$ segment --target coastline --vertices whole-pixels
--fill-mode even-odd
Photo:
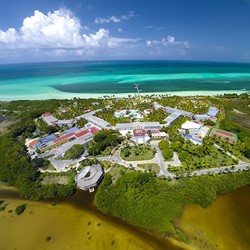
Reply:
[[[84,202],[85,193],[78,192],[77,194],[64,198],[59,197],[54,199],[37,201],[27,200],[20,197],[18,192],[15,188],[4,183],[0,183],[0,198],[6,205],[6,210],[0,213],[1,224],[0,229],[1,234],[6,236],[2,243],[7,248],[30,249],[38,245],[42,248],[51,249],[59,248],[64,249],[76,249],[88,247],[88,249],[110,249],[111,246],[114,249],[132,249],[130,250],[143,249],[147,250],[160,249],[179,250],[192,250],[187,244],[168,237],[162,239],[159,235],[139,229],[115,217],[107,216],[91,206],[88,193]],[[15,207],[23,203],[27,204],[26,210],[20,217],[14,213]],[[52,241],[46,242],[46,236],[50,236]],[[13,229],[16,233],[13,237],[13,233]],[[17,233],[22,230],[22,234]]]
[[[29,100],[39,100],[60,99],[64,99],[81,98],[85,99],[92,98],[101,98],[105,96],[118,98],[121,97],[135,96],[137,94],[135,93],[112,93],[112,92],[104,94],[105,93],[69,93],[58,91],[54,91],[54,92],[32,95],[31,94],[25,95],[1,95],[0,93],[0,101],[6,101]],[[240,94],[248,92],[249,91],[243,90],[237,90],[213,91],[209,91],[203,90],[205,91],[180,91],[158,92],[147,92],[141,93],[142,96],[151,95],[168,95],[175,96],[173,95],[180,96],[211,96],[227,94],[234,94],[232,93]]]

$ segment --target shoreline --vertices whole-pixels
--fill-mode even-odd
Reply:
[[[122,97],[135,96],[138,94],[134,93],[80,93],[73,93],[63,92],[59,92],[57,93],[49,93],[45,94],[29,95],[7,96],[3,95],[2,97],[0,94],[0,101],[8,101],[29,100],[40,100],[61,99],[67,99],[80,98],[84,99],[95,98],[101,98],[105,96],[109,97],[113,97],[117,98]],[[180,91],[158,92],[149,92],[141,93],[142,96],[160,95],[181,96],[213,96],[227,94],[238,94],[249,93],[249,91],[247,90],[236,90],[214,91],[209,91],[205,90],[203,91]]]
[[[131,249],[136,250],[137,247],[149,250],[158,249],[164,249],[167,247],[174,250],[191,250],[189,245],[170,237],[162,237],[156,233],[148,231],[142,228],[141,229],[118,218],[111,215],[106,215],[94,207],[94,210],[91,204],[85,205],[86,201],[81,204],[76,199],[80,192],[76,193],[72,196],[62,197],[58,197],[54,199],[50,199],[37,201],[29,200],[20,197],[17,189],[4,183],[0,182],[0,191],[3,190],[4,192],[0,193],[0,199],[4,200],[8,208],[12,208],[13,212],[16,206],[22,203],[27,204],[27,208],[30,212],[24,212],[24,215],[16,217],[15,222],[13,219],[13,215],[6,212],[0,213],[0,218],[11,217],[11,222],[14,223],[22,222],[22,218],[28,219],[29,216],[36,217],[33,215],[40,215],[45,208],[49,213],[53,213],[55,216],[49,216],[49,220],[53,220],[62,209],[70,210],[72,216],[67,221],[71,221],[72,225],[78,228],[77,235],[71,236],[74,240],[79,241],[77,245],[84,244],[89,245],[89,248],[94,250],[100,244],[96,243],[90,243],[83,238],[81,232],[87,233],[88,229],[85,227],[93,227],[86,223],[91,220],[91,224],[97,224],[99,222],[101,228],[96,227],[99,233],[106,235],[106,232],[101,232],[103,227],[106,228],[108,227],[110,231],[106,238],[111,241],[111,236],[115,238],[115,243],[121,246],[117,249],[125,249],[122,245],[130,244]],[[57,233],[62,230],[59,226],[56,230],[49,229],[47,235],[52,235],[53,241],[56,240],[54,248],[60,245],[63,240],[59,240],[59,235],[63,232]],[[46,235],[41,225],[37,225],[33,220],[32,222],[32,227],[37,226],[36,232],[44,234],[43,238],[39,237],[39,241],[45,238]],[[62,225],[68,232],[64,237],[69,238],[68,224],[65,226],[63,221],[60,220]],[[17,226],[26,228],[25,224],[22,223]],[[40,218],[40,224],[47,224]],[[95,238],[97,238],[97,234],[91,235]],[[39,242],[48,247],[45,242]],[[73,243],[73,249],[77,249]],[[21,238],[20,238],[18,243],[22,242]],[[78,217],[85,217],[81,218],[79,222]],[[52,205],[55,200],[56,205]],[[77,216],[77,221],[73,219]],[[98,241],[102,241],[101,236]],[[10,231],[12,226],[8,227]],[[69,212],[64,213],[69,215]],[[92,248],[94,244],[96,247]],[[38,238],[35,234],[34,237]],[[135,244],[135,249],[133,245],[133,244]],[[81,222],[85,221],[84,224]],[[88,196],[87,199],[89,203]]]

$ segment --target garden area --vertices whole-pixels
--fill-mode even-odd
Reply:
[[[73,145],[70,149],[69,148],[66,152],[63,158],[63,160],[66,160],[75,159],[79,157],[84,153],[85,149],[86,148],[82,145],[76,144],[77,145]]]
[[[147,144],[143,145],[139,145],[135,146],[126,145],[125,147],[121,149],[121,151],[120,155],[123,160],[128,161],[136,161],[149,160],[154,158],[156,151],[156,150],[149,145]]]
[[[144,170],[157,174],[161,173],[160,172],[160,166],[156,163],[147,163],[145,164],[139,164],[137,165],[139,168],[146,169]]]

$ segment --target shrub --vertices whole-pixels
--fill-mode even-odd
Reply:
[[[26,204],[22,204],[22,205],[17,206],[15,210],[16,214],[19,215],[23,213],[26,208]]]

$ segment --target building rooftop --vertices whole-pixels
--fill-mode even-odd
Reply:
[[[192,117],[194,114],[191,112],[185,111],[180,109],[174,108],[167,106],[165,107],[164,108],[167,113],[180,113],[185,116]]]
[[[170,124],[176,120],[176,119],[182,115],[180,112],[175,112],[169,115],[169,116],[164,119],[164,121],[165,121]]]
[[[218,108],[214,107],[210,107],[208,113],[206,113],[210,116],[214,116],[214,117],[218,114],[219,110]]]
[[[144,129],[134,129],[133,131],[133,135],[136,136],[143,136],[147,135],[147,131]]]
[[[198,114],[193,116],[196,118],[194,119],[199,120],[206,120],[210,119],[210,116],[206,114]]]
[[[57,137],[53,134],[51,134],[42,138],[38,139],[38,143],[41,144],[47,143],[56,139]]]
[[[109,123],[102,119],[98,117],[94,116],[86,116],[85,119],[92,123],[101,128],[108,128],[110,127],[110,123]]]
[[[185,138],[191,141],[192,143],[202,145],[203,142],[202,139],[197,138],[193,137],[191,136],[193,135],[187,134],[183,136],[185,137],[183,138]]]
[[[152,129],[156,129],[161,127],[160,123],[158,122],[136,122],[132,123],[120,123],[116,124],[116,129],[119,130],[132,130],[137,128]]]
[[[181,128],[184,129],[199,129],[203,126],[201,124],[189,121],[186,121],[186,122],[182,124]]]
[[[91,165],[93,166],[88,166],[83,169],[76,175],[75,180],[77,184],[77,187],[84,190],[87,190],[94,187],[98,185],[103,176],[104,172],[101,166],[99,165]]]
[[[60,120],[56,121],[57,124],[61,124],[64,125],[62,124],[68,125],[68,124],[72,125],[74,122],[74,120],[72,119],[68,120]]]
[[[66,134],[71,134],[69,133],[75,132],[79,130],[79,128],[75,127],[73,127],[69,129],[64,131]]]

